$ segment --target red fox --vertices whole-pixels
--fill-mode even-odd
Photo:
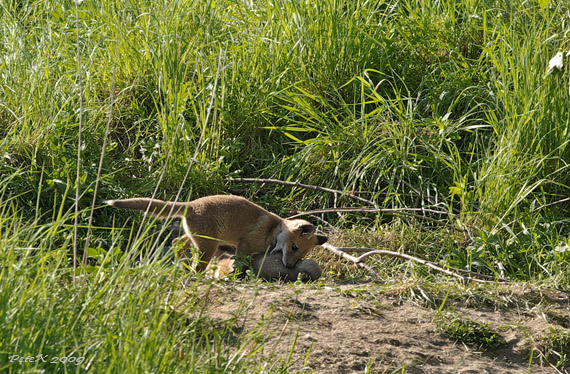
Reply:
[[[152,215],[160,218],[175,217],[182,217],[182,225],[185,233],[179,240],[189,240],[202,253],[196,271],[204,271],[212,258],[219,255],[218,247],[222,245],[229,245],[235,247],[237,253],[254,254],[271,249],[271,253],[281,251],[283,265],[291,269],[298,260],[306,256],[315,246],[323,244],[328,240],[326,236],[316,234],[316,227],[307,221],[298,219],[292,220],[284,219],[272,213],[242,197],[231,195],[214,195],[200,198],[186,203],[170,202],[147,198],[139,198],[111,200],[105,202],[113,207],[147,211]]]

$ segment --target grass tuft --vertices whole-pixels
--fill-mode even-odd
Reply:
[[[444,312],[440,311],[434,316],[434,321],[438,329],[446,335],[463,343],[468,346],[480,351],[486,351],[496,349],[506,345],[505,341],[500,334],[491,328],[490,323],[481,323],[464,316],[459,313],[450,311]]]

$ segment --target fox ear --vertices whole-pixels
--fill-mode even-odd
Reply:
[[[296,228],[297,231],[300,231],[301,236],[305,236],[307,237],[312,235],[316,231],[315,226],[309,223],[306,223],[301,225]]]
[[[315,236],[317,237],[317,244],[320,245],[325,244],[323,243],[327,242],[328,238],[326,236],[320,235]]]

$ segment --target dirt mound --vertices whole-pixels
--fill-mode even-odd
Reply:
[[[248,310],[244,315],[244,333],[253,328],[259,320],[269,318],[274,331],[265,344],[264,354],[273,354],[279,357],[287,357],[293,344],[295,344],[290,371],[325,373],[387,373],[397,372],[414,373],[552,373],[557,371],[548,365],[540,366],[536,355],[529,372],[529,362],[532,337],[548,329],[551,324],[539,313],[515,308],[499,309],[456,306],[454,310],[482,323],[487,323],[500,331],[504,344],[498,349],[481,353],[441,333],[433,321],[436,309],[422,306],[411,301],[404,301],[384,295],[376,295],[372,298],[360,297],[373,288],[374,284],[357,286],[351,285],[329,287],[275,286],[269,285],[262,289],[240,284],[218,283],[208,293],[208,313],[214,320],[225,320],[233,317],[237,310],[245,305]],[[564,315],[570,316],[569,299],[562,294],[557,305]]]

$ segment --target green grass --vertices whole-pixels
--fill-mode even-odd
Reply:
[[[453,339],[482,352],[485,351],[497,349],[506,345],[504,338],[487,323],[482,323],[464,316],[459,313],[452,311],[443,312],[439,311],[434,318],[434,321],[438,330]]]
[[[569,289],[570,241],[568,203],[557,203],[568,195],[570,148],[569,82],[567,69],[545,75],[550,57],[569,50],[567,16],[569,8],[565,1],[512,2],[499,0],[346,2],[337,0],[300,1],[84,0],[76,7],[74,1],[0,1],[0,240],[2,244],[2,326],[10,326],[0,334],[1,367],[16,373],[19,367],[5,361],[6,355],[44,351],[52,355],[86,355],[88,367],[159,372],[219,368],[235,359],[231,350],[197,368],[211,344],[227,344],[208,320],[190,321],[188,336],[166,333],[182,319],[161,308],[165,296],[178,292],[177,271],[154,264],[130,268],[129,258],[150,256],[160,240],[148,224],[138,236],[140,220],[99,205],[105,199],[144,195],[183,200],[214,193],[238,192],[281,214],[306,209],[357,205],[349,200],[310,190],[230,184],[224,180],[229,176],[278,178],[358,193],[382,207],[438,209],[446,214],[426,214],[441,221],[441,226],[390,215],[326,214],[320,217],[349,233],[345,241],[361,244],[369,240],[456,267]],[[79,257],[90,247],[88,269],[73,287],[71,258],[75,238]],[[387,277],[405,270],[399,262],[369,262]],[[257,370],[257,361],[240,355],[243,370]],[[127,362],[125,353],[136,346],[141,358]],[[358,277],[361,270],[343,270],[337,276]],[[184,360],[171,350],[183,342]],[[78,147],[81,151],[80,178],[76,178]],[[55,370],[81,371],[70,365]],[[142,339],[145,332],[156,337],[153,341]],[[40,364],[26,369],[54,369]],[[118,290],[134,289],[137,296]],[[179,366],[167,367],[175,359]]]
[[[569,347],[570,339],[570,334],[559,328],[551,328],[538,341],[534,343],[532,348],[533,352],[538,354],[538,358],[542,362],[543,360],[551,364],[557,368],[561,367],[564,368],[569,366],[569,359],[570,351]]]
[[[2,289],[0,300],[0,321],[3,327],[0,336],[0,369],[6,373],[35,372],[73,373],[94,372],[229,372],[260,372],[267,370],[278,373],[286,366],[283,360],[269,360],[258,354],[265,340],[272,332],[266,321],[259,321],[253,329],[241,333],[245,308],[236,311],[230,319],[214,320],[202,311],[209,302],[208,293],[213,284],[201,277],[190,279],[180,267],[166,266],[156,262],[150,264],[134,266],[128,256],[112,256],[111,250],[97,266],[89,266],[78,273],[74,286],[69,249],[71,238],[60,240],[61,234],[70,230],[58,224],[28,227],[20,227],[17,215],[2,215],[2,248],[0,285]],[[33,243],[33,247],[21,247],[22,243],[29,245]]]

